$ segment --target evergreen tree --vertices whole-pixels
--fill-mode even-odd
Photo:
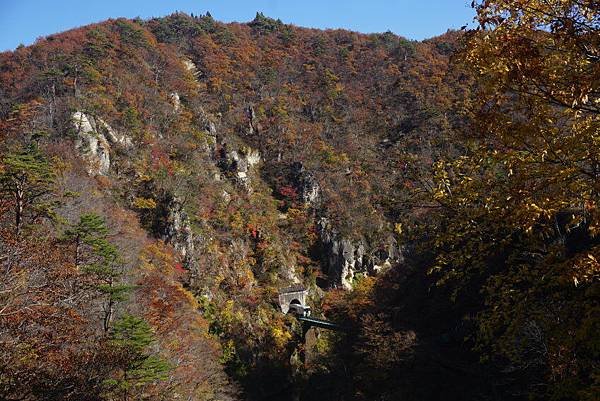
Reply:
[[[171,366],[162,358],[149,352],[149,348],[155,343],[154,333],[149,325],[144,319],[130,315],[125,315],[117,320],[111,333],[111,343],[119,352],[123,356],[121,362],[121,370],[116,377],[105,382],[110,389],[124,400],[129,400],[136,388],[137,388],[166,379]]]
[[[81,256],[82,247],[86,245],[91,247],[96,243],[98,239],[103,238],[107,235],[108,230],[104,222],[103,218],[93,213],[80,215],[80,219],[77,224],[65,232],[65,239],[74,241],[75,245],[75,264],[79,267]]]
[[[122,274],[122,263],[120,254],[116,246],[110,243],[107,238],[109,231],[103,218],[93,213],[81,215],[79,222],[65,233],[65,238],[75,242],[75,263],[93,278],[94,285],[101,295],[102,300],[102,325],[104,330],[108,332],[116,304],[126,299],[132,286],[119,281]]]
[[[272,32],[280,28],[283,24],[281,20],[275,20],[271,18],[267,17],[261,12],[257,12],[254,20],[249,23],[248,25],[253,28],[262,33]]]
[[[18,236],[27,218],[32,222],[44,217],[54,217],[53,211],[55,203],[49,200],[52,194],[55,181],[55,175],[47,158],[41,153],[36,144],[31,144],[25,148],[5,155],[0,166],[0,193],[3,198],[11,198],[13,205],[15,230]]]

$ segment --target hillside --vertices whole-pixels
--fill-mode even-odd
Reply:
[[[390,33],[373,34],[300,28],[258,14],[252,22],[223,24],[209,16],[174,15],[148,20],[113,19],[40,39],[33,45],[0,54],[0,254],[0,400],[111,400],[115,399],[258,400],[304,399],[308,400],[443,399],[593,399],[598,383],[598,294],[593,206],[580,213],[570,198],[563,198],[556,171],[526,167],[524,150],[498,128],[512,124],[527,135],[543,127],[561,105],[535,109],[541,118],[526,118],[531,127],[517,126],[523,111],[517,89],[492,87],[503,79],[482,79],[500,73],[488,66],[476,33],[451,32],[422,42],[410,41]],[[297,319],[280,311],[278,290],[293,285],[307,287],[314,316],[335,320],[345,332],[312,329],[306,335]],[[594,112],[569,105],[563,123],[581,122],[583,138],[598,129]],[[488,112],[491,92],[507,94],[498,116]],[[568,266],[578,266],[582,258],[594,263],[585,274],[572,276]],[[598,70],[583,70],[567,78],[578,84]],[[596,80],[576,95],[597,96]],[[568,321],[555,323],[544,311],[557,310]],[[549,190],[541,197],[524,194],[532,186]],[[494,60],[517,59],[521,55],[497,53]],[[515,150],[518,159],[494,159]],[[506,296],[517,287],[524,298]],[[585,180],[572,190],[588,191]]]

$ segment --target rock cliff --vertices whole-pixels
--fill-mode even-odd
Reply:
[[[72,121],[77,137],[75,146],[87,164],[87,170],[89,175],[107,175],[111,166],[111,145],[129,148],[133,145],[129,137],[114,130],[105,122],[101,118],[92,116],[80,111],[78,111],[72,114]]]
[[[370,244],[364,237],[357,240],[341,235],[332,225],[328,218],[319,218],[317,225],[319,236],[323,251],[322,260],[325,270],[333,287],[340,286],[345,289],[352,289],[353,282],[357,274],[376,274],[383,269],[388,268],[393,264],[402,262],[403,258],[402,250],[391,236],[380,243]]]

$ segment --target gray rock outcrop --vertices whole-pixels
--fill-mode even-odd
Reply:
[[[74,112],[71,119],[77,135],[75,146],[87,164],[87,170],[89,175],[104,175],[108,174],[111,164],[111,145],[121,146],[127,148],[132,147],[132,142],[130,138],[123,134],[118,133],[99,117],[95,117],[80,111]]]
[[[168,220],[170,224],[168,225],[169,229],[166,235],[175,248],[189,267],[194,249],[194,236],[191,227],[190,221],[187,214],[182,208],[180,203],[175,200],[172,205],[169,212]]]
[[[223,145],[219,165],[224,172],[231,174],[235,182],[249,192],[252,191],[250,172],[260,163],[261,159],[260,153],[256,150],[247,147],[239,150],[227,150],[227,145]]]
[[[194,254],[196,237],[193,232],[190,219],[185,211],[182,203],[179,198],[167,193],[159,198],[159,202],[154,214],[154,220],[152,229],[156,236],[163,240],[167,243],[172,245],[183,262],[184,267],[191,272],[192,280],[197,273],[196,259]]]
[[[247,125],[245,135],[253,135],[259,133],[261,129],[261,127],[258,121],[255,110],[253,105],[246,106],[245,112],[247,120]]]
[[[194,78],[198,78],[201,74],[200,70],[199,72],[197,68],[197,67],[190,59],[184,58],[182,61],[186,70],[192,74]]]
[[[335,230],[327,218],[320,218],[317,226],[324,253],[323,260],[329,280],[334,287],[340,286],[346,289],[350,290],[356,275],[360,273],[371,275],[376,274],[383,269],[390,267],[394,263],[402,262],[402,251],[391,235],[383,244],[379,244],[375,247],[369,245],[365,239],[353,240],[345,237]]]
[[[178,92],[172,92],[170,95],[170,99],[174,109],[175,113],[179,112],[179,111],[181,107],[181,100]]]
[[[298,195],[304,204],[315,208],[318,207],[321,202],[321,189],[317,181],[312,173],[305,169],[302,163],[297,162],[292,164],[291,168],[292,172],[292,181],[294,186],[298,191]]]

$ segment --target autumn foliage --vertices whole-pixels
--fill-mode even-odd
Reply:
[[[598,259],[598,6],[595,1],[540,1],[488,0],[474,2],[480,29],[468,32],[452,32],[419,43],[388,33],[366,35],[348,31],[303,29],[259,14],[249,23],[222,24],[208,15],[191,16],[180,13],[148,20],[115,19],[43,38],[31,46],[0,53],[0,398],[8,400],[231,400],[236,399],[377,400],[596,400],[598,391]],[[341,240],[362,242],[367,257],[383,253],[390,238],[396,242],[402,257],[354,275],[352,291],[331,288],[336,281],[325,272],[328,256],[318,224],[325,217]],[[342,332],[304,331],[298,321],[279,312],[278,289],[298,282],[310,289],[314,314],[338,322]],[[104,135],[110,157],[108,172],[95,173],[86,165],[84,135],[71,121],[77,111],[95,122],[95,140]]]

